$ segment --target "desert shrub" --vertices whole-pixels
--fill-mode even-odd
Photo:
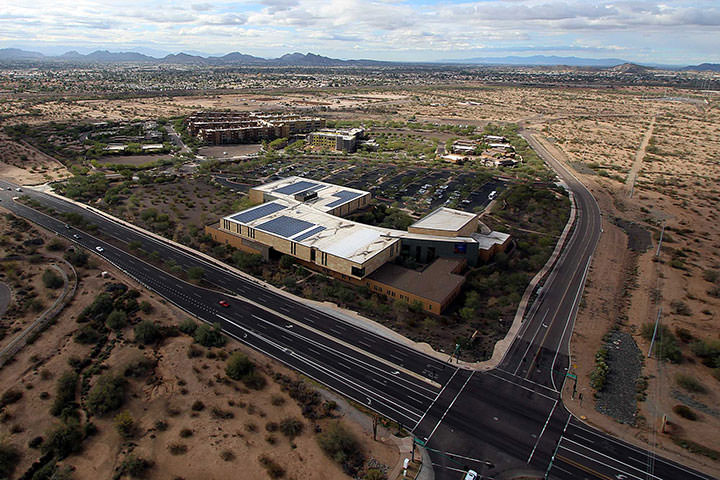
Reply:
[[[690,307],[684,302],[679,300],[671,301],[671,306],[676,314],[686,316],[690,316],[692,313]]]
[[[239,380],[254,371],[254,365],[247,356],[239,352],[234,352],[227,361],[226,370],[227,376],[235,380]]]
[[[181,322],[179,327],[180,331],[184,333],[192,336],[197,328],[197,323],[191,319],[187,318]]]
[[[54,238],[48,243],[47,248],[50,251],[59,251],[63,250],[66,246],[65,242],[64,242],[58,238]]]
[[[50,411],[51,415],[64,417],[71,416],[70,412],[76,409],[75,399],[78,377],[77,373],[71,371],[67,371],[58,379],[56,389],[56,396]]]
[[[187,428],[183,428],[179,433],[179,436],[182,438],[187,438],[192,436],[194,434],[193,433],[192,429]]]
[[[254,433],[258,431],[258,429],[257,425],[253,422],[246,422],[244,426],[245,430],[251,433]]]
[[[227,462],[232,461],[236,458],[233,452],[229,450],[223,450],[220,454],[221,459]]]
[[[609,369],[607,362],[608,351],[606,347],[602,347],[596,354],[595,359],[595,367],[591,373],[590,378],[590,383],[592,387],[599,392],[603,390],[605,386]]]
[[[152,305],[147,301],[143,301],[139,303],[139,308],[143,313],[148,314],[152,313],[154,309]]]
[[[127,475],[133,478],[142,478],[146,475],[147,471],[152,468],[153,462],[147,460],[130,453],[121,464],[119,468],[119,472],[120,476]]]
[[[211,415],[213,418],[220,419],[230,419],[234,418],[234,413],[231,411],[225,411],[217,407],[213,407],[211,410]]]
[[[195,266],[197,267],[191,267],[187,270],[187,274],[188,278],[192,280],[197,281],[201,280],[204,276],[205,273],[203,268],[201,267]]]
[[[713,283],[718,283],[720,280],[720,271],[716,270],[706,270],[704,271],[703,272],[703,278],[707,281]]]
[[[271,432],[275,432],[279,429],[279,425],[275,422],[269,421],[271,422],[267,422],[265,426],[266,431]]]
[[[702,363],[707,366],[713,368],[720,368],[720,340],[699,340],[692,343],[691,348],[692,352],[701,359]]]
[[[114,301],[111,295],[107,293],[102,293],[97,296],[90,305],[89,305],[82,311],[78,317],[78,322],[85,322],[95,320],[103,322],[113,309]]]
[[[42,276],[42,280],[45,287],[49,289],[57,289],[63,286],[64,282],[63,278],[56,273],[51,269],[46,269]]]
[[[182,455],[186,453],[187,453],[188,449],[187,445],[177,442],[173,442],[168,445],[168,449],[171,454],[174,455]]]
[[[123,368],[123,375],[126,377],[142,378],[152,373],[156,365],[155,361],[141,355],[127,363]]]
[[[689,392],[696,393],[707,393],[707,388],[694,377],[689,375],[683,374],[678,374],[676,377],[676,381],[679,386],[683,388]]]
[[[90,413],[101,416],[106,414],[121,407],[125,400],[125,394],[126,382],[123,377],[107,374],[100,377],[95,385],[90,389],[87,399],[87,407]]]
[[[220,323],[216,323],[211,328],[208,324],[203,324],[197,327],[194,334],[194,340],[205,347],[222,347],[226,342],[226,338],[222,335]]]
[[[291,440],[300,435],[303,431],[304,427],[303,423],[299,420],[295,418],[290,417],[283,419],[280,423],[279,428],[282,433]]]
[[[76,333],[74,337],[75,342],[85,345],[98,343],[104,336],[92,325],[88,324],[80,328]]]
[[[273,459],[266,455],[262,455],[258,457],[259,463],[267,470],[268,475],[271,479],[275,479],[282,478],[285,474],[285,470],[277,463]]]
[[[368,470],[363,478],[363,480],[387,480],[387,476],[382,470],[378,469],[368,469]]]
[[[199,348],[193,344],[190,344],[188,347],[187,354],[188,358],[194,358],[199,357],[203,355],[203,350]]]
[[[113,310],[108,316],[106,320],[106,326],[113,330],[117,330],[121,329],[125,327],[127,323],[127,315],[124,311],[120,310]]]
[[[669,361],[672,363],[680,363],[682,360],[682,355],[676,337],[668,327],[664,325],[659,325],[657,331],[653,350],[653,354],[659,359]],[[644,323],[641,328],[641,335],[646,339],[651,340],[655,329],[655,323]]]
[[[286,400],[284,399],[286,398],[281,395],[273,395],[271,398],[271,404],[274,406],[280,406],[284,405]]]
[[[46,434],[46,439],[41,448],[43,454],[56,456],[58,459],[62,459],[73,453],[78,452],[81,448],[84,437],[82,430],[78,422],[71,421],[67,423],[58,425]]]
[[[695,338],[693,336],[692,334],[688,329],[679,327],[675,329],[675,335],[684,343],[688,343]]]
[[[6,443],[0,443],[0,478],[5,479],[10,478],[21,458],[20,451],[13,445]]]
[[[129,411],[125,410],[117,414],[114,418],[114,424],[116,429],[123,439],[128,439],[132,438],[135,434],[136,430],[136,423]]]
[[[23,395],[22,391],[15,389],[9,389],[3,393],[0,397],[0,409],[8,405],[15,403],[21,399]]]
[[[31,439],[28,443],[28,447],[34,449],[35,449],[39,448],[42,444],[44,440],[42,436],[36,436]]]
[[[77,250],[76,251],[70,252],[65,253],[64,258],[75,267],[83,267],[87,265],[88,261],[88,255],[85,251]]]
[[[148,320],[144,320],[137,324],[134,329],[135,341],[144,344],[150,344],[155,342],[161,338],[161,334],[160,330],[157,325],[153,322]]]
[[[684,405],[677,405],[672,408],[673,412],[680,416],[689,420],[694,421],[698,419],[697,414],[693,410],[688,407]]]
[[[191,409],[194,411],[202,411],[205,407],[204,403],[202,401],[198,400],[197,400],[192,404]]]
[[[338,421],[334,421],[327,426],[325,430],[316,437],[319,445],[324,452],[333,460],[342,466],[343,470],[350,475],[355,475],[363,462],[363,457],[360,449],[360,445],[355,436],[340,423]]]
[[[254,371],[242,377],[243,383],[249,388],[256,390],[262,390],[266,385],[266,380],[264,376],[258,372]]]
[[[154,427],[156,430],[161,431],[166,431],[168,428],[168,423],[162,420],[159,420],[155,422]]]

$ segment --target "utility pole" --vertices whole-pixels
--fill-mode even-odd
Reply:
[[[658,328],[658,327],[662,312],[662,306],[660,306],[656,320],[652,338],[648,353],[648,358],[650,358],[652,354],[653,347],[655,340]]]
[[[373,426],[372,424],[373,430],[373,440],[376,441],[377,430],[378,426],[378,417],[377,415],[373,415]]]

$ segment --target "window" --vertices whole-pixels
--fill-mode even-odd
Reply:
[[[293,242],[290,242],[290,251],[292,255],[296,255],[297,253],[297,243]]]
[[[360,277],[364,277],[365,275],[365,268],[361,268],[354,266],[352,266],[351,273],[353,276]]]

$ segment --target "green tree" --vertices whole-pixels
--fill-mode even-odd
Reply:
[[[255,367],[254,365],[247,356],[239,352],[234,352],[227,361],[226,370],[227,376],[235,380],[241,380],[244,376],[253,372]]]
[[[42,444],[41,451],[45,454],[51,454],[55,456],[59,459],[63,459],[71,454],[79,451],[82,447],[84,436],[81,428],[79,422],[75,421],[71,421],[67,423],[58,425],[53,429],[47,433],[45,442]]]
[[[125,327],[127,323],[127,316],[125,312],[121,310],[114,310],[107,316],[106,323],[107,327],[113,330],[119,330]]]
[[[204,270],[202,267],[196,266],[197,267],[192,267],[187,270],[187,274],[189,279],[196,281],[197,281],[201,280],[204,276]]]
[[[136,325],[134,329],[135,340],[140,343],[145,344],[150,344],[155,342],[161,337],[161,333],[159,329],[156,324],[148,320],[144,320]]]
[[[125,394],[126,382],[123,377],[107,374],[100,377],[95,385],[90,389],[87,399],[87,406],[90,413],[101,416],[106,414],[121,407],[125,400]]]
[[[195,331],[194,337],[195,341],[206,347],[218,347],[222,346],[226,343],[226,339],[222,334],[220,323],[215,323],[212,328],[206,324],[200,325]]]

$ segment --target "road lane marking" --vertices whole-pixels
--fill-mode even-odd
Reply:
[[[641,480],[645,478],[653,478],[658,480],[662,480],[662,478],[637,467],[630,465],[610,456],[591,448],[574,441],[566,437],[563,439],[585,449],[617,463],[631,469],[636,470],[642,474],[642,477],[624,471],[620,471],[620,469],[604,463],[599,460],[583,454],[577,451],[560,444],[560,448],[564,449],[612,469],[617,470],[624,474],[631,475]]]
[[[542,429],[528,458],[527,463],[530,463],[538,445],[556,408],[558,401],[556,400],[551,411],[550,412]]]
[[[442,422],[447,414],[453,406],[457,399],[460,395],[476,371],[473,370],[466,380],[463,385],[454,398],[430,434],[425,441],[426,441],[426,445],[429,442],[438,427]]]
[[[426,415],[436,402],[437,400],[442,394],[447,387],[452,381],[455,376],[459,370],[459,368],[456,368],[451,377],[445,384],[432,402],[428,408],[414,427],[411,431],[414,431],[419,425],[422,421]]]
[[[541,329],[542,328],[538,327],[530,342],[528,344],[527,348],[521,357],[517,367],[513,373],[513,375],[517,375],[518,370],[520,369],[523,364],[523,360],[527,355],[528,351],[531,349],[536,338]],[[549,308],[542,317],[541,323],[544,321],[549,311]]]

